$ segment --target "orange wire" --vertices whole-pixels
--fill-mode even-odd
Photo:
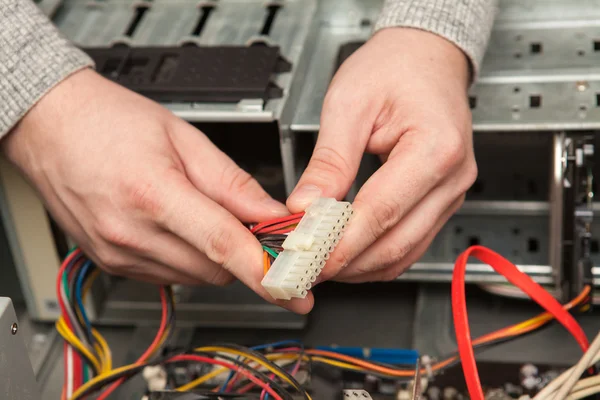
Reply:
[[[263,253],[263,271],[265,275],[266,275],[270,267],[270,262],[268,253],[265,250]]]
[[[403,371],[394,370],[341,354],[322,350],[306,350],[307,354],[321,355],[332,358],[341,360],[378,372],[391,376],[406,377],[410,377],[414,376],[414,371],[407,370]],[[547,323],[550,320],[554,318],[550,315],[549,317],[517,331],[510,331],[524,323],[522,322],[482,336],[473,341],[474,346],[502,338],[519,335],[535,330]],[[589,294],[591,288],[587,285],[582,292],[575,298],[563,306],[564,310],[569,310],[582,302]],[[431,369],[436,371],[445,367],[458,359],[457,355],[434,364]],[[537,316],[530,319],[525,322],[542,317],[546,317],[547,313],[542,313]],[[422,368],[422,372],[427,373],[426,369]]]

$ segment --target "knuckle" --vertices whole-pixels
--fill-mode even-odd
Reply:
[[[139,182],[134,183],[129,186],[126,194],[129,204],[133,206],[135,210],[139,210],[147,214],[151,217],[157,219],[163,215],[164,209],[164,205],[159,194],[157,185],[149,181]]]
[[[234,281],[234,277],[227,271],[225,269],[219,268],[215,273],[206,280],[206,282],[212,285],[221,287],[226,286],[230,284]]]
[[[374,240],[390,229],[396,224],[398,216],[401,214],[401,206],[392,198],[375,198],[370,202],[368,203],[356,200],[355,204],[358,202],[362,204],[356,206],[356,208],[362,207],[364,205],[367,209],[366,215],[368,228]]]
[[[413,248],[413,244],[410,240],[406,240],[403,244],[390,246],[382,252],[380,263],[381,266],[388,266],[396,264],[401,261],[410,253]]]
[[[316,147],[313,153],[310,162],[311,166],[321,174],[325,174],[325,178],[331,178],[332,175],[338,179],[341,178],[344,180],[348,179],[351,172],[351,168],[343,156],[336,149],[326,146]]]
[[[127,248],[131,248],[135,247],[135,241],[134,236],[130,233],[129,229],[125,227],[123,223],[117,221],[113,218],[102,218],[98,220],[97,229],[98,234],[103,241],[108,243],[113,246]],[[106,251],[106,253],[110,253],[110,251]]]
[[[454,132],[452,133],[447,133],[444,140],[440,140],[438,145],[434,147],[434,159],[437,167],[436,172],[438,177],[443,177],[447,176],[449,172],[454,170],[458,166],[463,164],[467,158],[468,152],[468,144],[463,135],[459,132]]]
[[[214,227],[209,230],[206,237],[206,242],[205,253],[212,261],[221,266],[227,265],[229,259],[232,240],[231,232],[227,229],[223,229],[220,227]]]
[[[242,192],[246,190],[250,187],[256,184],[256,182],[252,176],[247,172],[240,168],[236,164],[231,167],[225,169],[223,178],[223,182],[226,182],[226,186],[229,190],[225,192],[228,193]]]
[[[121,259],[116,251],[104,246],[100,246],[95,249],[96,256],[98,260],[98,264],[107,272],[114,275],[119,275],[122,271],[123,264]]]

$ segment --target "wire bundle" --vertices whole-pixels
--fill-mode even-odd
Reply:
[[[547,312],[537,317],[523,329],[533,328],[538,324],[553,317],[563,325],[573,336],[583,351],[587,351],[589,346],[587,338],[581,327],[569,312],[556,301],[553,296],[507,260],[498,254],[482,246],[472,246],[459,256],[456,262],[452,282],[452,307],[457,341],[464,374],[471,400],[485,400],[477,369],[474,353],[474,342],[471,337],[466,307],[465,288],[465,272],[468,258],[472,256],[489,265],[497,272],[501,274],[511,283],[519,288],[546,310]],[[577,297],[589,297],[589,287],[586,292]],[[555,400],[562,400],[560,397]]]
[[[87,259],[80,250],[76,248],[71,251],[62,264],[57,277],[56,288],[61,314],[56,323],[57,332],[64,338],[64,384],[61,399],[70,399],[79,398],[91,382],[113,372],[112,354],[106,341],[100,333],[92,327],[84,305],[85,298],[100,272],[94,265],[91,260]],[[168,338],[172,330],[175,318],[173,294],[170,287],[160,287],[160,294],[162,309],[162,316],[159,330],[154,340],[146,352],[138,359],[137,364],[146,362],[157,354]],[[120,380],[104,391],[98,399],[106,399],[124,380]]]
[[[253,234],[257,237],[263,248],[264,252],[263,260],[264,274],[268,272],[273,261],[279,254],[283,250],[282,246],[288,234],[294,230],[304,215],[303,212],[257,224],[250,229]]]

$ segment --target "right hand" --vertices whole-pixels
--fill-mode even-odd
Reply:
[[[5,153],[39,191],[52,215],[90,258],[108,272],[154,283],[207,284],[224,285],[236,277],[264,298],[272,300],[260,283],[263,277],[262,249],[258,241],[241,222],[263,221],[289,214],[286,207],[269,196],[252,177],[241,169],[200,132],[159,105],[103,78],[91,70],[83,70],[64,80],[40,100],[2,142]],[[297,312],[306,314],[312,306],[313,300],[311,295],[306,299],[277,303]]]

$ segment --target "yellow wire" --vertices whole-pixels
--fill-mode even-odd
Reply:
[[[86,383],[80,387],[74,392],[72,398],[68,400],[75,400],[79,398],[90,388],[96,384],[106,379],[127,371],[134,368],[140,366],[136,364],[132,364],[121,367],[120,367],[110,371],[109,373],[102,374],[94,378]]]
[[[200,347],[195,349],[195,351],[202,352],[214,352],[218,353],[220,352],[233,354],[244,357],[253,361],[262,366],[286,382],[294,387],[298,389],[298,388],[286,375],[282,374],[279,370],[257,357],[249,353],[237,350],[224,347],[214,346],[207,347]]]
[[[59,317],[61,318],[56,322],[56,328],[60,335],[68,342],[74,347],[88,358],[89,358],[94,367],[97,371],[101,371],[102,369],[97,359],[81,342],[73,333],[68,327],[63,317]]]
[[[216,370],[194,380],[175,389],[178,391],[188,391],[195,388],[200,385],[205,383],[214,378],[228,371],[228,369],[223,367]],[[359,367],[355,365],[339,361],[331,360],[318,356],[314,356],[311,360],[338,367],[360,371],[366,371],[366,369]],[[264,355],[268,360],[273,361],[284,359],[297,359],[299,355],[291,353],[275,353]],[[307,361],[310,359],[306,356],[303,356],[303,361]]]
[[[109,372],[112,368],[112,353],[109,346],[104,338],[96,329],[92,328],[92,333],[101,349],[105,358],[104,372]]]

